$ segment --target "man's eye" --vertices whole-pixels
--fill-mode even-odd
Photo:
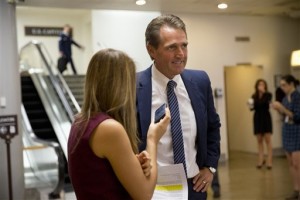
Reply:
[[[170,46],[169,45],[168,50],[174,50],[176,48],[174,46]]]

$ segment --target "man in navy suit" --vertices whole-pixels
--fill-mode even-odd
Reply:
[[[207,190],[211,184],[215,172],[217,167],[220,154],[220,121],[215,109],[214,104],[210,81],[208,76],[205,72],[198,70],[191,70],[185,69],[187,58],[187,48],[188,44],[186,31],[184,22],[179,17],[172,15],[163,15],[154,19],[149,23],[145,34],[147,51],[153,61],[151,66],[137,75],[137,115],[138,125],[141,142],[140,150],[144,150],[146,146],[146,137],[149,125],[154,119],[154,111],[161,105],[168,102],[167,99],[166,88],[169,80],[175,81],[177,85],[175,89],[175,93],[178,101],[183,139],[187,178],[189,189],[189,200],[200,199],[207,199]],[[159,166],[174,164],[173,156],[172,135],[169,125],[166,133],[161,139],[158,145],[158,152],[157,157]]]
[[[79,48],[82,49],[84,48],[72,39],[72,27],[68,25],[65,25],[63,29],[63,31],[60,35],[59,45],[59,49],[61,56],[65,57],[66,61],[66,63],[64,64],[70,63],[74,74],[76,75],[77,73],[72,57],[72,50],[71,48],[72,44],[73,44]],[[64,71],[60,71],[61,73]],[[65,67],[64,69],[66,69]]]

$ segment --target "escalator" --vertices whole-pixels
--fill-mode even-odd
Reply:
[[[53,62],[49,61],[49,55],[47,58],[47,53],[41,43],[31,42],[22,48],[20,55],[21,61],[21,80],[22,102],[24,106],[22,117],[23,122],[27,117],[27,126],[23,126],[23,134],[24,156],[24,165],[26,188],[43,186],[42,182],[52,182],[53,191],[49,195],[50,198],[58,198],[60,193],[64,186],[70,187],[70,181],[68,177],[67,164],[67,142],[72,121],[74,120],[74,116],[79,110],[79,106],[67,85],[62,78],[61,74],[56,72],[53,66]],[[41,157],[48,158],[47,153],[42,153],[46,149],[52,148],[52,159],[50,163],[45,162]],[[51,178],[54,174],[57,178]],[[53,186],[53,180],[57,181]],[[40,176],[42,170],[44,175]],[[54,170],[56,173],[52,174]]]
[[[30,76],[21,76],[21,81],[22,101],[24,106],[28,117],[32,128],[34,133],[35,133],[38,138],[46,140],[50,140],[58,142],[58,141],[52,126],[45,109],[37,91],[32,80]]]
[[[71,125],[74,119],[74,115],[79,111],[78,104],[69,89],[67,85],[62,78],[61,74],[57,71],[54,63],[50,60],[46,50],[42,43],[36,42],[30,42],[22,48],[20,55],[21,61],[21,84],[23,101],[25,109],[30,121],[33,130],[37,137],[41,139],[52,140],[57,141],[60,145],[67,160],[67,142]],[[70,104],[69,98],[74,103],[77,110],[75,113]]]
[[[57,158],[51,163],[44,164],[44,161],[41,161],[41,157],[49,158],[49,156],[46,152],[42,153],[45,149],[35,146],[42,146],[37,144],[25,147],[25,143],[23,138],[24,150],[27,150],[26,157],[30,157],[25,168],[25,181],[40,188],[42,183],[46,182],[45,180],[51,181],[54,191],[49,194],[50,199],[59,197],[61,190],[66,186],[70,185],[67,167],[67,139],[71,124],[66,112],[52,85],[51,85],[49,76],[38,73],[22,73],[21,78],[21,83],[22,101],[24,108],[25,115],[27,115],[29,124],[36,140],[44,147],[46,143],[51,143]],[[39,179],[33,180],[31,174]],[[55,183],[52,179],[58,180]],[[52,173],[56,169],[56,174]],[[41,171],[43,175],[41,179]],[[57,178],[53,178],[54,174]],[[56,116],[59,112],[59,117]]]
[[[21,106],[21,114],[22,118],[21,123],[23,147],[24,174],[26,190],[32,191],[38,188],[52,188],[51,192],[48,195],[49,199],[55,199],[60,197],[60,193],[64,186],[64,176],[65,172],[64,157],[63,153],[59,144],[55,142],[45,141],[47,140],[38,139],[34,133],[31,126],[23,104]]]

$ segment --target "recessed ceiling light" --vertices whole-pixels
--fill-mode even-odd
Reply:
[[[229,6],[225,3],[220,3],[219,5],[218,3],[218,8],[221,9],[225,9]]]
[[[146,0],[136,0],[136,4],[139,5],[145,5],[146,4]]]

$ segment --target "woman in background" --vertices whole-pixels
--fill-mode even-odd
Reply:
[[[300,93],[296,89],[297,85],[299,85],[299,81],[295,79],[292,75],[287,75],[282,78],[280,84],[282,89],[286,95],[284,99],[283,98],[282,103],[277,101],[272,104],[273,108],[283,115],[284,119],[283,127],[282,129],[282,133],[283,147],[286,153],[287,158],[291,175],[292,175],[293,181],[294,191],[292,195],[286,198],[288,200],[299,199],[300,179]]]
[[[72,125],[68,142],[68,162],[69,172],[76,196],[78,200],[90,199],[124,200],[131,199],[150,200],[153,194],[157,176],[156,153],[157,155],[157,143],[165,132],[170,120],[170,113],[167,107],[165,117],[157,123],[150,125],[147,137],[147,146],[146,151],[138,155],[138,138],[137,133],[135,107],[136,89],[135,82],[136,72],[134,62],[123,52],[111,49],[104,49],[95,54],[92,58],[89,64],[86,76],[84,103],[81,111],[76,117],[75,121]]]
[[[255,88],[255,92],[252,96],[253,102],[253,106],[251,110],[254,110],[254,119],[253,117],[254,125],[254,133],[257,138],[258,146],[258,162],[256,167],[259,169],[266,163],[267,167],[267,169],[272,169],[272,142],[271,138],[272,132],[272,123],[271,116],[269,110],[269,104],[271,103],[272,95],[270,92],[268,92],[266,80],[260,79],[256,81]],[[265,162],[264,155],[264,142],[266,143],[267,149],[267,159]]]

